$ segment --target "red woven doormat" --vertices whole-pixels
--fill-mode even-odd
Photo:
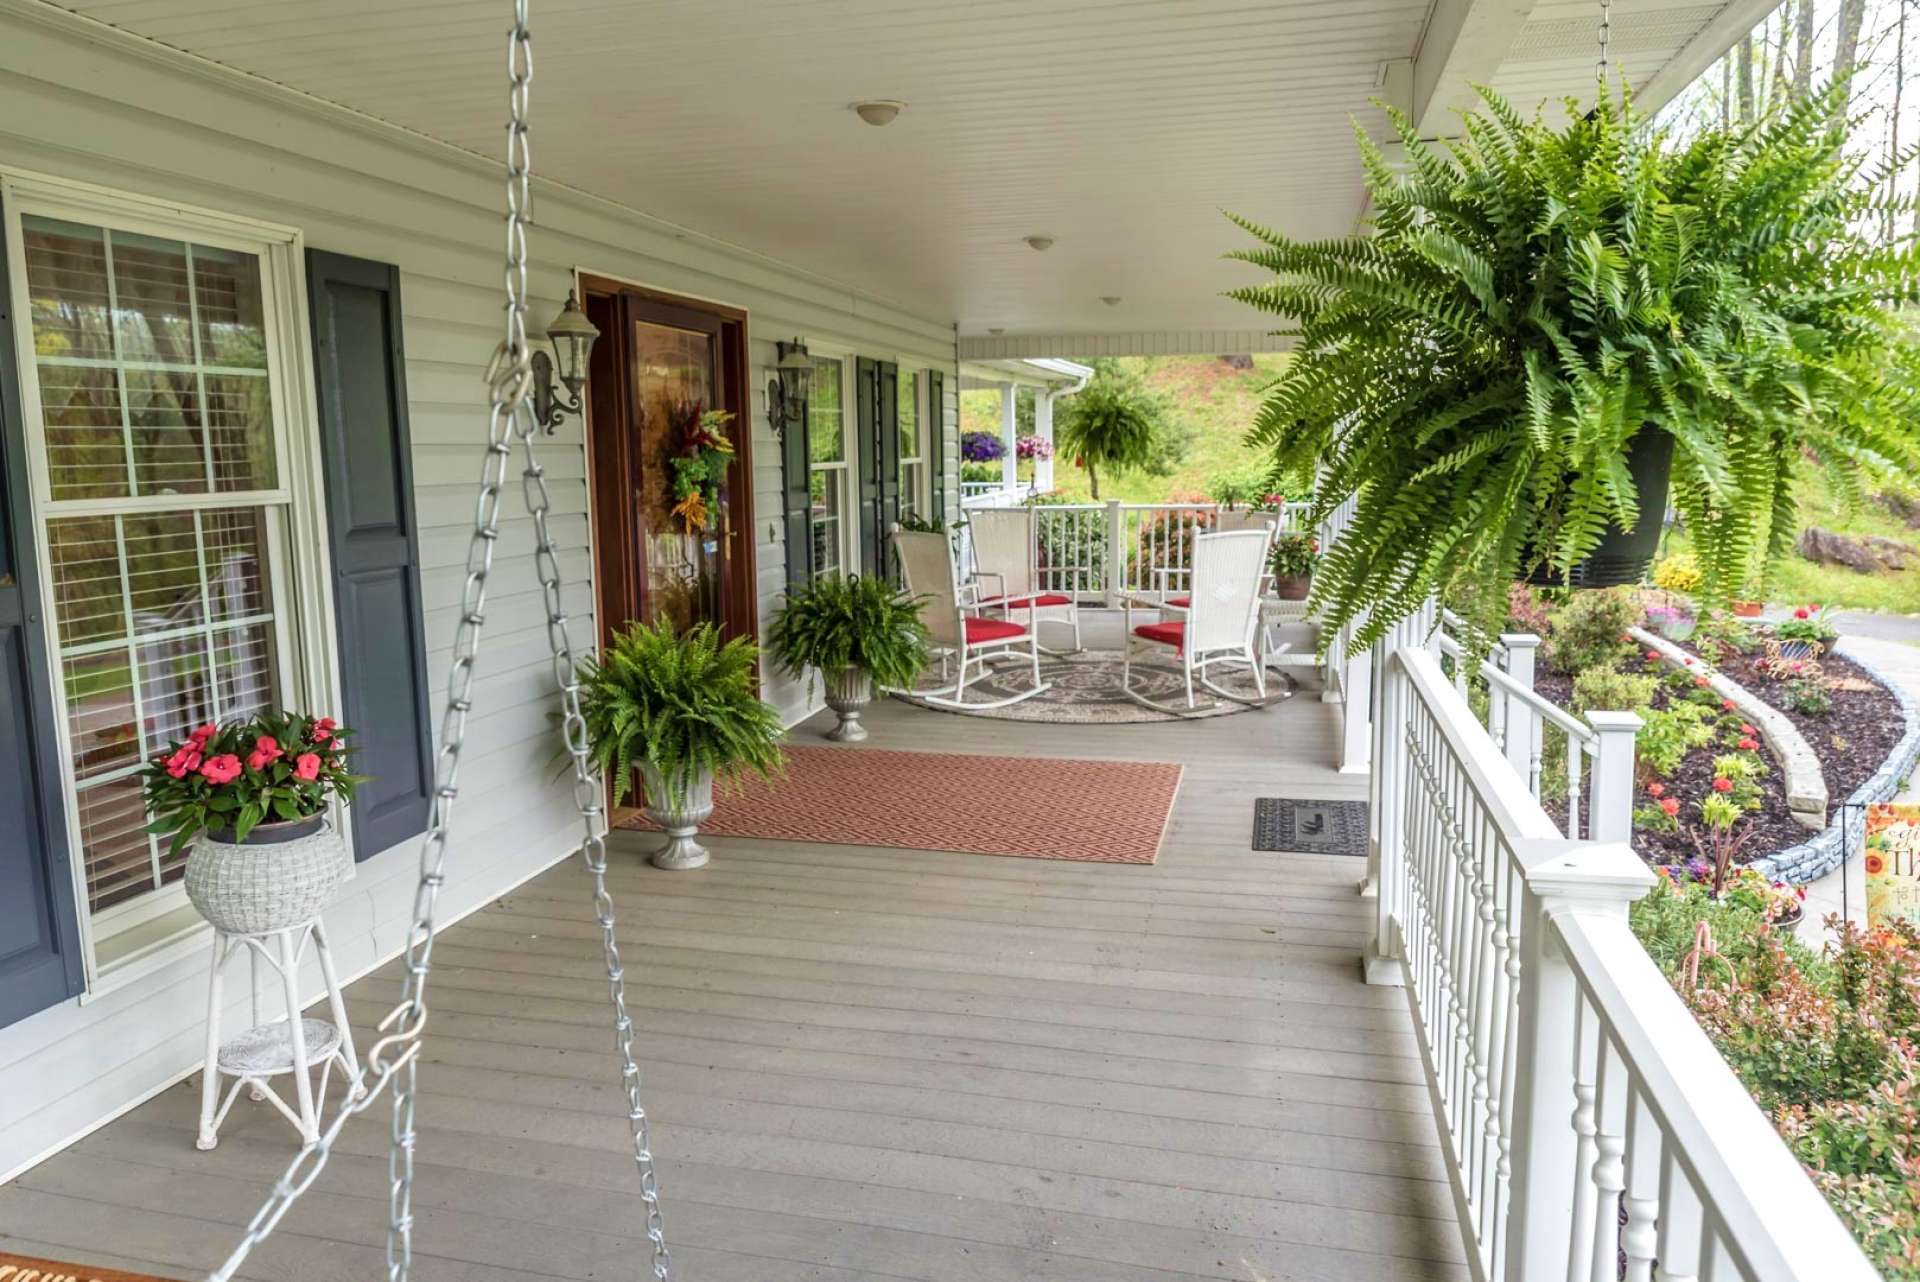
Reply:
[[[771,781],[749,780],[742,795],[719,794],[712,818],[700,828],[704,835],[876,846],[1093,862],[1148,864],[1155,862],[1183,769],[1177,764],[1011,757],[822,747],[789,747],[785,777]],[[648,830],[656,826],[640,815],[621,826]]]

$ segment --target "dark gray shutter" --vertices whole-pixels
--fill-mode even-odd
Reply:
[[[937,368],[926,371],[927,401],[925,410],[927,426],[925,452],[929,474],[930,516],[936,521],[944,522],[946,518],[945,497],[945,430],[944,373]]]
[[[887,553],[891,546],[889,532],[899,513],[898,367],[896,363],[861,357],[856,363],[856,388],[859,492],[857,496],[861,526],[862,572],[874,576],[888,575]]]
[[[434,771],[408,418],[398,268],[321,251],[308,251],[307,262],[344,705],[339,719],[354,731],[352,769],[373,779],[360,787],[350,811],[357,858],[365,859],[426,830]]]
[[[81,992],[84,981],[71,861],[66,832],[63,781],[54,729],[49,661],[40,614],[40,589],[31,552],[35,545],[29,496],[5,253],[0,251],[0,746],[0,821],[6,828],[0,839],[0,1026],[5,1026]]]
[[[790,593],[811,583],[814,574],[811,518],[810,445],[810,414],[807,407],[802,407],[781,426],[782,485],[787,587]]]

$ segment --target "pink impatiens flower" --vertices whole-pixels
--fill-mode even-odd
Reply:
[[[1722,710],[1730,712],[1735,709],[1735,703],[1729,698],[1722,700]]]
[[[1664,785],[1656,781],[1648,785],[1647,791],[1650,796],[1657,799],[1662,797],[1665,792]]]
[[[1659,659],[1659,654],[1657,650],[1650,649],[1645,652],[1645,658],[1647,662],[1657,662]]]
[[[310,734],[311,741],[318,743],[324,743],[331,739],[338,723],[330,717],[321,717],[314,721]]]
[[[200,766],[203,757],[197,742],[190,741],[181,745],[166,760],[165,767],[167,774],[176,779],[180,779]]]
[[[248,759],[248,766],[257,772],[285,754],[275,738],[271,736],[261,736],[257,741]]]
[[[294,775],[301,780],[310,782],[316,779],[320,770],[321,759],[317,754],[309,752],[300,754],[295,760]]]
[[[1680,807],[1677,799],[1667,798],[1660,801],[1659,805],[1662,812],[1669,817],[1673,817],[1677,815]]]
[[[1731,779],[1721,776],[1714,779],[1712,785],[1714,791],[1725,794],[1732,791],[1734,786]]]
[[[191,732],[189,736],[190,740],[196,745],[204,747],[205,743],[217,733],[217,726],[213,723],[204,723]]]
[[[1803,606],[1798,608],[1794,611],[1794,618],[1800,620],[1805,620],[1811,618],[1811,612],[1807,607]]]
[[[1744,751],[1755,751],[1758,747],[1758,743],[1755,739],[1748,737],[1743,737],[1738,742],[1737,747]]]
[[[226,753],[209,759],[200,766],[199,773],[213,783],[218,784],[230,783],[242,773],[242,763],[236,754]]]

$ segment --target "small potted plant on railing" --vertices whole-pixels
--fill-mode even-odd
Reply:
[[[348,803],[363,777],[348,772],[345,763],[347,731],[329,718],[289,712],[268,712],[223,726],[211,721],[200,726],[170,752],[151,761],[142,770],[146,809],[154,819],[147,831],[169,837],[171,855],[192,844],[184,874],[187,896],[204,918],[220,930],[238,934],[267,933],[297,925],[318,913],[349,868],[343,841],[328,823],[327,812],[334,799]]]
[[[875,680],[885,687],[910,690],[926,663],[927,631],[920,617],[920,605],[886,581],[867,576],[854,575],[824,579],[790,594],[769,628],[769,648],[785,672],[797,679],[816,669],[826,681],[826,703],[838,716],[838,725],[825,736],[836,742],[858,742],[868,736],[860,721],[861,711],[871,699]]]
[[[694,840],[699,825],[712,814],[714,783],[737,784],[749,771],[765,778],[780,769],[782,728],[776,712],[757,697],[757,648],[743,636],[722,642],[716,628],[703,622],[681,632],[668,621],[632,623],[598,656],[582,663],[580,701],[591,757],[602,774],[613,779],[615,803],[626,798],[636,768],[641,778],[647,815],[667,832],[668,844],[651,857],[655,866],[678,871],[707,864],[710,852]]]
[[[1304,600],[1309,594],[1313,572],[1319,556],[1319,545],[1316,537],[1305,532],[1282,533],[1276,537],[1270,550],[1268,567],[1274,578],[1274,590],[1277,597],[1284,600]]]

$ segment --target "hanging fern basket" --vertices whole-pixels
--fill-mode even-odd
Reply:
[[[1667,506],[1675,441],[1668,433],[1645,426],[1630,441],[1626,463],[1639,499],[1639,519],[1631,531],[1610,522],[1600,543],[1588,557],[1574,564],[1566,576],[1543,562],[1530,574],[1530,583],[1541,586],[1570,586],[1577,589],[1604,588],[1633,585],[1644,581],[1657,554]]]

